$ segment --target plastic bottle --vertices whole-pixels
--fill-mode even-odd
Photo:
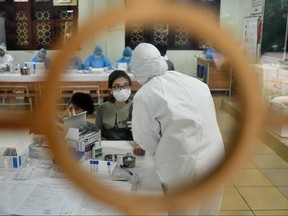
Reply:
[[[111,164],[108,160],[107,165],[107,170],[109,174],[111,171]]]
[[[8,159],[4,159],[4,169],[7,170],[9,169]]]
[[[95,162],[95,172],[98,172],[99,168],[99,161],[97,159]]]
[[[97,158],[102,156],[102,147],[100,141],[96,141],[95,144],[92,149],[92,156],[93,158]]]
[[[93,160],[90,160],[90,172],[93,172],[94,170],[94,165]]]

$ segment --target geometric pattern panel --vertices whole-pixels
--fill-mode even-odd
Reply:
[[[73,21],[65,21],[67,22],[63,22],[59,23],[60,31],[60,40],[64,42],[65,44],[65,41],[71,37],[73,32],[74,26],[74,25]]]
[[[28,23],[26,22],[17,22],[16,25],[16,42],[18,46],[25,46],[29,45],[29,36],[28,32],[29,34]]]
[[[51,30],[51,25],[47,22],[37,22],[36,25],[37,44],[38,45],[44,45],[42,46],[50,45],[52,40]]]
[[[40,20],[42,21],[46,20],[50,20],[51,16],[50,11],[48,10],[38,10],[40,11],[36,11],[36,20]]]
[[[67,10],[60,10],[59,15],[59,20],[73,20],[73,12],[71,12]]]
[[[202,11],[202,16],[203,16],[210,20],[215,20],[219,19],[219,15],[215,10],[211,10],[207,9],[207,10]],[[210,39],[205,39],[202,37],[201,36],[198,40],[198,48],[213,47],[213,44],[208,40]]]
[[[186,28],[182,26],[180,26],[178,25],[175,29],[175,45],[182,46],[189,46],[190,44],[190,37],[189,30]]]
[[[167,22],[166,24],[156,24],[154,25],[153,40],[153,44],[158,44],[167,45],[168,43],[169,26]]]
[[[16,14],[15,20],[18,21],[27,21],[28,19],[28,15],[27,11],[17,11]]]
[[[130,36],[130,44],[133,46],[135,46],[145,41],[145,33],[143,24],[135,24],[131,25],[129,29],[130,31],[129,30]]]

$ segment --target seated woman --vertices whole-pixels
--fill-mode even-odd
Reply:
[[[109,101],[105,102],[99,106],[96,116],[96,125],[101,131],[103,139],[112,140],[133,140],[132,133],[128,124],[132,119],[132,112],[133,104],[131,99],[129,98],[131,93],[131,79],[124,71],[116,70],[110,74],[108,81],[108,85],[110,93]]]
[[[101,135],[103,140],[133,140],[131,129],[132,111],[133,106],[132,99],[129,98],[131,93],[131,80],[129,76],[123,71],[119,70],[114,70],[110,75],[108,81],[108,85],[110,92],[110,96],[108,101],[99,106],[96,116],[96,127],[101,130]],[[140,147],[136,145],[133,153],[140,155],[144,155],[143,150],[139,149]]]

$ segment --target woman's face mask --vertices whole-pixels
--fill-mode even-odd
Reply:
[[[96,55],[94,54],[96,60],[100,60],[101,59],[101,55]]]
[[[126,61],[130,61],[131,57],[124,56],[124,58]]]
[[[120,102],[124,102],[130,97],[131,93],[131,89],[129,88],[127,89],[122,89],[119,91],[115,91],[114,89],[113,94],[113,95],[116,100]]]

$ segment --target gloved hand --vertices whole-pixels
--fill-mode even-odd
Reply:
[[[135,143],[133,151],[134,154],[138,156],[144,156],[145,154],[145,150],[143,150],[140,146],[140,145]]]
[[[129,130],[132,131],[132,121],[127,121],[127,127],[131,129]]]
[[[105,72],[109,70],[108,67],[104,67],[104,70]]]
[[[6,67],[7,68],[6,64],[0,64],[0,68],[2,71],[6,71]]]
[[[91,71],[93,70],[93,67],[89,67],[88,70]]]

